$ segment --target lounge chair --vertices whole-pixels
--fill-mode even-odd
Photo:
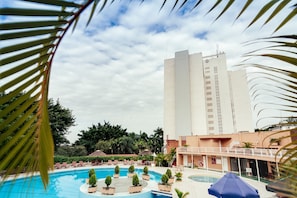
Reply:
[[[54,168],[56,169],[60,169],[61,167],[61,165],[58,161],[56,164],[55,162]]]
[[[73,166],[71,167],[77,167],[78,165],[76,161],[73,161],[71,165]]]
[[[112,165],[112,160],[108,160],[108,164],[107,162],[108,165]]]
[[[67,162],[63,162],[61,166],[61,168],[68,168],[68,166]]]
[[[82,167],[86,166],[85,165],[83,161],[79,161],[79,164],[76,166]]]

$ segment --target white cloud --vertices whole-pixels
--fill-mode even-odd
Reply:
[[[171,6],[167,5],[159,12],[161,4],[154,1],[146,1],[142,4],[133,2],[123,7],[123,3],[115,3],[105,8],[102,12],[95,16],[89,26],[85,28],[88,15],[83,15],[74,33],[68,33],[61,44],[54,60],[51,77],[50,92],[49,96],[55,99],[59,98],[62,105],[73,110],[76,120],[77,126],[71,128],[70,140],[75,141],[77,132],[99,122],[109,121],[113,124],[118,124],[130,131],[151,133],[158,127],[163,127],[163,60],[174,56],[175,51],[188,49],[190,53],[201,52],[205,55],[215,54],[217,45],[220,51],[226,52],[228,65],[234,65],[240,62],[242,54],[248,51],[250,47],[243,47],[242,42],[263,36],[269,36],[272,28],[270,27],[259,30],[258,26],[244,31],[251,18],[255,14],[254,10],[250,11],[251,15],[246,14],[239,21],[232,25],[234,17],[238,13],[232,12],[227,14],[213,24],[215,13],[205,16],[206,8],[211,8],[206,3],[200,8],[184,15],[174,12],[170,13]],[[289,26],[287,30],[293,32],[293,27]]]

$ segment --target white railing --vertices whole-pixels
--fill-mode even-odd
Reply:
[[[204,153],[209,154],[215,154],[230,155],[235,156],[239,155],[250,156],[258,156],[269,157],[274,158],[277,153],[277,158],[281,158],[284,151],[280,151],[278,154],[278,149],[266,148],[268,149],[256,148],[238,148],[220,147],[178,147],[177,150],[178,153],[195,154],[200,154]]]

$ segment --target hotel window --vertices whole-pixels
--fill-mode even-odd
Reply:
[[[206,95],[211,95],[211,92],[206,92]]]
[[[211,84],[211,82],[209,81],[205,81],[205,84]]]
[[[211,130],[214,130],[214,127],[210,127],[207,129]]]
[[[207,103],[207,106],[212,106],[212,103]]]
[[[208,115],[208,118],[213,118],[215,116],[211,115]]]
[[[208,109],[207,112],[213,112],[213,109]]]
[[[207,91],[208,90],[212,88],[210,86],[206,86]]]
[[[213,99],[211,97],[206,97],[208,98],[205,100],[210,101]]]
[[[213,121],[208,121],[208,124],[213,124],[215,122]]]

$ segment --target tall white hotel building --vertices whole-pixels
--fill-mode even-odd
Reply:
[[[226,58],[224,53],[219,53],[215,55],[203,57],[201,53],[189,54],[187,50],[176,52],[174,58],[164,60],[164,140],[177,139],[181,136],[200,135],[227,134],[245,131],[253,132],[253,121],[247,82],[245,70],[235,71],[227,71],[226,62]]]

